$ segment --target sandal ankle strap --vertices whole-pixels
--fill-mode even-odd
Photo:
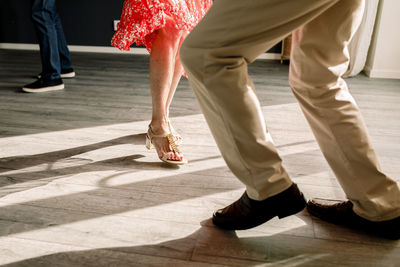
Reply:
[[[149,126],[148,131],[147,133],[150,139],[150,140],[154,138],[159,138],[166,137],[171,133],[159,134],[155,134],[152,129],[150,125]]]

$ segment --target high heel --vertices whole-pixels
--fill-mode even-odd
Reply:
[[[187,161],[179,150],[175,142],[176,137],[172,134],[170,129],[170,133],[163,134],[159,135],[154,134],[153,130],[152,130],[150,124],[149,127],[148,131],[146,135],[146,148],[150,150],[150,149],[154,148],[154,145],[152,141],[153,138],[164,138],[166,137],[169,143],[169,144],[173,151],[165,153],[161,156],[159,156],[160,160],[167,163],[176,165],[180,165],[185,164],[189,161]]]
[[[153,146],[150,136],[149,138],[149,131],[146,135],[146,148],[149,150],[154,148],[154,144]],[[149,130],[150,132],[150,129]]]

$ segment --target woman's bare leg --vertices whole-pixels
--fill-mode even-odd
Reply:
[[[166,109],[167,111],[167,115],[169,115],[169,108],[173,98],[175,92],[181,78],[184,72],[184,69],[181,63],[179,55],[179,48],[187,34],[186,32],[181,31],[179,34],[179,40],[180,38],[179,45],[175,57],[175,63],[172,81],[168,97]]]
[[[180,32],[167,24],[165,28],[159,30],[156,38],[153,44],[152,51],[150,55],[150,85],[152,100],[152,119],[150,124],[154,134],[164,134],[169,132],[168,123],[168,109],[175,89],[178,82],[174,81],[175,58],[179,47],[180,39]],[[173,151],[172,150],[169,145],[167,138],[154,138],[153,143],[156,148],[158,155],[161,156],[167,152]],[[176,84],[171,94],[171,87],[173,82]]]

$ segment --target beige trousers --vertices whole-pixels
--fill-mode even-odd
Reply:
[[[261,200],[279,193],[288,188],[292,183],[282,164],[281,160],[267,131],[259,102],[256,96],[253,84],[248,74],[247,65],[293,31],[293,44],[289,79],[292,90],[297,98],[323,153],[343,188],[347,196],[354,203],[354,210],[358,215],[373,221],[387,220],[400,216],[400,193],[398,185],[381,171],[367,133],[366,128],[356,103],[348,91],[346,83],[341,77],[347,69],[349,61],[347,50],[347,45],[362,19],[364,0],[215,0],[213,6],[204,18],[188,37],[182,46],[180,55],[199,103],[223,157],[231,170],[246,186],[247,193],[252,199]]]

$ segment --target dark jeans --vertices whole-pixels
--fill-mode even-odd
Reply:
[[[37,34],[39,42],[42,66],[42,71],[41,75],[44,80],[49,80],[60,79],[61,70],[72,69],[70,54],[68,49],[63,30],[60,18],[56,9],[56,0],[33,0],[32,7],[32,18]]]

